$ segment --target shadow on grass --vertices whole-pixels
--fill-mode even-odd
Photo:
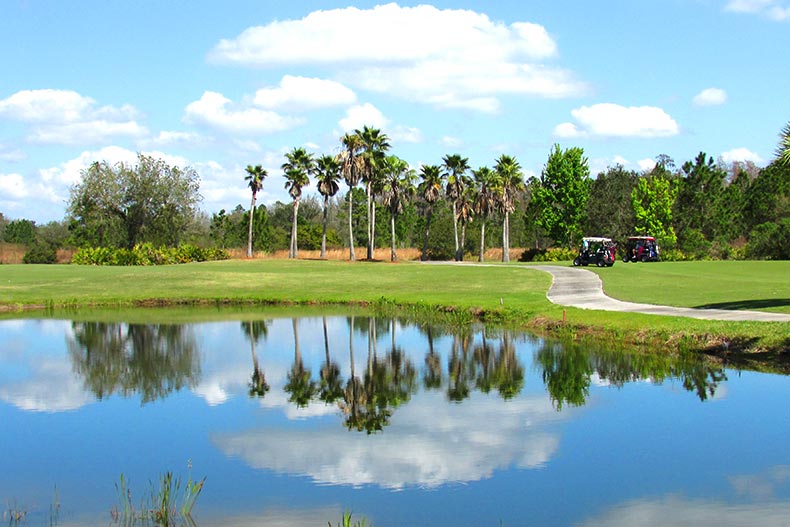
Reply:
[[[750,300],[745,300],[729,302],[705,304],[703,305],[694,306],[695,308],[710,309],[746,310],[752,310],[764,308],[773,308],[790,306],[790,299],[784,298],[786,299],[772,299]]]

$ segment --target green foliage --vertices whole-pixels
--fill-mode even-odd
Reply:
[[[25,245],[31,245],[34,243],[36,235],[36,229],[35,222],[25,219],[11,221],[5,226],[4,237],[5,241],[9,243],[15,243]]]
[[[746,254],[751,258],[775,260],[790,260],[790,218],[784,218],[777,222],[768,222],[759,225],[752,230],[746,250]]]
[[[200,200],[198,174],[191,168],[172,167],[162,160],[139,154],[137,164],[133,166],[122,163],[111,165],[107,161],[96,162],[82,172],[82,180],[71,189],[68,205],[68,212],[72,219],[71,226],[75,243],[79,245],[132,247],[138,243],[149,242],[159,245],[177,246],[182,240],[182,236],[195,217],[197,205]]]
[[[168,527],[181,524],[184,519],[187,524],[195,524],[191,517],[191,513],[204,485],[206,477],[199,481],[195,481],[189,478],[182,488],[181,478],[168,471],[159,477],[158,487],[151,481],[148,499],[141,499],[139,509],[136,509],[132,500],[132,494],[124,475],[120,476],[120,484],[115,484],[120,506],[115,506],[111,512],[115,524],[130,526],[139,523],[146,526],[151,521],[162,527]]]
[[[362,520],[352,521],[352,512],[344,512],[343,516],[342,521],[337,524],[337,527],[367,527],[373,524],[368,524],[365,518],[363,516]],[[331,522],[332,521],[328,522],[329,527],[333,527]]]
[[[550,238],[563,245],[571,248],[581,235],[583,222],[586,215],[586,209],[590,193],[589,168],[583,150],[577,147],[562,150],[559,145],[555,144],[540,177],[540,184],[534,188],[533,199],[539,212],[537,224],[547,232]]]
[[[188,244],[183,244],[177,247],[156,247],[150,243],[136,244],[132,249],[100,247],[84,247],[77,250],[72,257],[71,263],[80,265],[142,266],[175,264],[229,259],[230,255],[226,250],[215,248],[202,248]]]
[[[677,239],[675,232],[672,226],[672,208],[677,197],[678,189],[676,183],[660,174],[655,174],[637,180],[630,196],[635,218],[634,228],[636,233],[641,235],[654,236],[657,240],[660,247],[670,248],[675,246]]]
[[[524,251],[519,260],[523,262],[547,262],[568,261],[573,260],[578,254],[577,250],[560,247],[554,247],[546,249],[531,248]]]
[[[591,182],[590,198],[588,202],[586,226],[585,231],[587,235],[598,235],[608,237],[617,240],[623,240],[634,233],[634,226],[637,222],[632,201],[632,194],[640,177],[635,171],[627,171],[620,165],[616,165],[599,174],[597,178]]]
[[[23,263],[28,264],[52,264],[56,263],[57,257],[57,252],[54,246],[48,243],[41,241],[37,241],[32,246],[25,254],[23,258]]]

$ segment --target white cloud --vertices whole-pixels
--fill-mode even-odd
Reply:
[[[756,164],[764,163],[764,161],[759,155],[745,148],[744,147],[732,149],[721,154],[721,159],[727,163],[730,163],[738,161],[750,161]]]
[[[315,78],[310,78],[287,75],[281,79],[279,86],[261,89],[256,92],[254,102],[256,106],[267,109],[284,108],[299,110],[341,105],[349,105],[356,102],[356,95],[352,90],[340,83],[330,80]]]
[[[450,148],[457,148],[462,147],[464,143],[462,139],[456,137],[450,136],[443,136],[439,141],[439,145]]]
[[[174,131],[160,131],[158,135],[147,139],[142,140],[137,143],[145,148],[159,148],[177,145],[184,146],[194,146],[204,144],[208,139],[194,132]]]
[[[286,116],[270,111],[242,105],[235,105],[228,99],[218,92],[205,91],[200,99],[187,105],[185,112],[184,121],[189,124],[205,125],[228,132],[243,134],[270,133],[294,128],[302,123],[302,119]]]
[[[4,161],[13,162],[18,162],[23,160],[27,157],[25,153],[20,149],[15,147],[8,146],[0,143],[0,160]]]
[[[0,101],[0,118],[15,120],[32,125],[31,131],[27,138],[29,142],[48,144],[95,144],[117,136],[140,137],[148,133],[146,128],[137,122],[138,113],[130,104],[119,107],[105,106],[97,108],[95,100],[73,91],[49,89],[20,91]]]
[[[11,173],[13,174],[0,174],[0,196],[13,199],[22,199],[26,198],[30,195],[28,187],[25,184],[23,177],[19,174]]]
[[[657,163],[654,159],[648,158],[644,158],[646,159],[639,160],[637,163],[641,170],[646,171],[650,171],[654,169]]]
[[[387,134],[391,140],[400,143],[420,143],[423,139],[422,133],[417,127],[397,126]]]
[[[347,111],[345,116],[339,122],[340,127],[344,132],[359,129],[366,125],[381,129],[387,125],[389,121],[375,106],[369,103],[364,104],[351,107]]]
[[[740,13],[757,14],[764,16],[772,20],[781,22],[790,20],[790,7],[786,0],[730,0],[725,7],[725,11]]]
[[[697,106],[710,106],[721,105],[725,103],[727,99],[727,95],[724,90],[717,88],[707,88],[696,95],[693,99],[693,103]]]
[[[339,79],[361,88],[444,107],[490,112],[499,110],[498,95],[509,94],[548,97],[564,97],[583,93],[586,89],[570,72],[542,63],[557,56],[557,44],[542,25],[519,21],[509,25],[491,20],[487,15],[469,10],[437,8],[429,5],[404,7],[391,3],[368,9],[349,8],[315,11],[300,20],[286,20],[249,28],[235,38],[220,41],[209,55],[210,60],[252,67],[294,65],[333,66]]]
[[[577,124],[569,123],[563,123],[555,127],[554,132],[556,136],[568,138],[575,137],[641,137],[645,138],[674,136],[679,133],[679,128],[675,120],[660,108],[648,106],[634,107],[627,107],[610,103],[603,103],[590,106],[584,106],[571,111],[572,116],[576,119]]]

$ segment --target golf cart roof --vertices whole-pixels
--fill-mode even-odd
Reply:
[[[655,237],[651,236],[632,236],[627,239],[632,240],[642,240],[655,241]]]
[[[613,239],[602,237],[585,237],[584,236],[583,241],[590,242],[611,242],[612,240]]]

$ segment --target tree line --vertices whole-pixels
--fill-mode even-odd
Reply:
[[[614,165],[592,179],[583,148],[553,146],[540,175],[526,179],[517,158],[503,153],[489,166],[472,167],[464,156],[454,153],[416,169],[392,153],[388,136],[379,129],[366,126],[343,135],[338,155],[316,155],[299,146],[286,153],[281,168],[290,203],[256,204],[269,174],[261,165],[247,165],[244,182],[251,192],[250,206],[206,214],[200,211],[199,176],[192,168],[171,167],[162,160],[140,154],[136,166],[96,162],[82,172],[82,180],[71,189],[66,219],[41,227],[28,220],[7,221],[0,213],[1,240],[36,247],[133,247],[141,242],[172,247],[183,242],[223,248],[246,248],[246,252],[288,250],[289,257],[297,259],[299,248],[318,250],[324,259],[328,249],[347,248],[349,261],[357,258],[356,249],[364,246],[366,259],[372,259],[374,248],[389,247],[393,262],[400,247],[420,247],[421,259],[464,259],[469,254],[483,262],[487,248],[501,248],[502,261],[510,261],[510,246],[525,248],[524,260],[543,255],[551,246],[565,249],[556,253],[567,259],[583,236],[606,236],[622,242],[630,235],[655,235],[667,259],[738,258],[790,259],[790,122],[781,131],[775,159],[764,168],[749,162],[724,164],[703,153],[677,166],[672,158],[660,154],[653,169],[641,172]],[[312,183],[318,193],[304,195]]]

